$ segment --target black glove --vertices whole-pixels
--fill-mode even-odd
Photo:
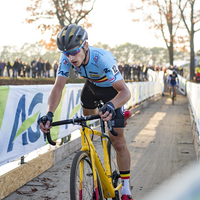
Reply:
[[[113,119],[116,115],[115,108],[112,102],[107,102],[103,107],[99,109],[100,112],[101,110],[103,114],[107,111],[112,114],[112,117]]]
[[[42,122],[45,127],[46,122],[49,121],[50,121],[50,125],[52,123],[53,117],[53,113],[49,111],[46,115],[38,119],[37,124],[38,122],[38,125]]]

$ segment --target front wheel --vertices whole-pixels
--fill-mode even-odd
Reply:
[[[97,193],[95,190],[95,185],[93,175],[92,167],[90,158],[87,152],[81,151],[79,151],[75,156],[73,160],[71,168],[70,181],[70,196],[71,200],[97,200]],[[98,200],[103,200],[103,191],[101,185],[101,184],[98,173],[97,174],[98,196]]]
[[[174,105],[174,87],[172,87],[171,97],[172,99],[172,105]]]
[[[113,187],[115,188],[120,184],[121,180],[119,171],[117,163],[117,155],[115,150],[113,146],[110,141],[109,139],[107,145],[107,146],[109,158],[111,170],[111,172]],[[116,191],[116,197],[111,199],[115,200],[118,200],[119,198],[119,193],[120,192]]]

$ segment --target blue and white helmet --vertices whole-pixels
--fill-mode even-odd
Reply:
[[[57,45],[59,50],[63,51],[67,51],[72,49],[78,46],[80,46],[82,45],[84,41],[88,39],[88,35],[86,31],[82,26],[74,24],[69,24],[71,25],[66,26],[58,33],[57,38]]]

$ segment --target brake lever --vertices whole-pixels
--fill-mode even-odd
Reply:
[[[118,134],[113,128],[110,120],[108,121],[107,122],[107,123],[109,130],[111,133],[112,134],[115,136],[119,135]]]

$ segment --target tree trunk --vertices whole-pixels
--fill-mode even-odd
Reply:
[[[173,55],[174,57],[173,42],[174,42],[173,39],[174,35],[173,37],[173,20],[172,15],[173,17],[172,13],[173,15],[172,10],[172,3],[170,0],[169,6],[168,21],[168,27],[170,35],[170,40],[169,53],[169,57],[170,65],[174,66],[173,65],[173,58],[174,60]]]
[[[194,8],[194,4],[191,4],[191,25],[190,40],[190,79],[191,81],[194,80],[194,75],[195,61],[194,46],[194,21],[193,16]]]
[[[173,47],[173,42],[170,42],[169,51],[169,57],[170,65],[174,66],[173,65],[173,58],[174,54]],[[172,37],[173,39],[173,36]]]

